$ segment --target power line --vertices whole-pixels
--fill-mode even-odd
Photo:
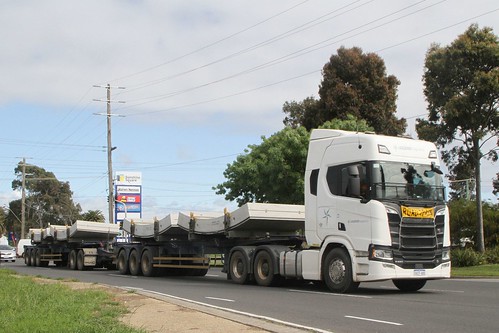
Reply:
[[[280,12],[252,25],[237,32],[229,35],[221,39],[206,45],[182,55],[173,59],[167,61],[158,65],[153,66],[145,69],[110,81],[113,82],[119,81],[151,71],[159,68],[166,65],[170,64],[194,54],[214,46],[252,29],[267,22],[292,10],[306,3],[311,0],[306,0],[292,6],[285,10]]]

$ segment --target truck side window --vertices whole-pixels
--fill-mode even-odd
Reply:
[[[332,166],[328,168],[328,169],[326,177],[327,183],[331,194],[336,195],[341,195],[341,177],[339,177],[340,173],[340,167],[336,166]]]
[[[318,180],[319,170],[320,169],[313,169],[310,176],[310,193],[313,195],[317,195]]]
[[[368,189],[366,177],[366,166],[363,164],[356,163],[358,164],[353,164],[329,167],[326,177],[331,194],[335,195],[351,197],[366,197]]]

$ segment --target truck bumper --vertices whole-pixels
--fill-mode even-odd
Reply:
[[[378,281],[394,279],[441,279],[450,278],[451,268],[451,264],[449,261],[431,269],[404,269],[394,264],[375,261],[369,261],[368,274],[357,274],[356,278],[356,282]]]

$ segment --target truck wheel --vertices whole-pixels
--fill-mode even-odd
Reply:
[[[134,276],[140,275],[141,273],[140,261],[138,251],[134,249],[134,250],[131,251],[129,259],[129,266],[130,274]]]
[[[278,279],[278,276],[274,275],[274,270],[275,270],[273,262],[270,254],[267,251],[263,250],[256,255],[254,263],[254,275],[256,283],[261,286],[270,286],[276,283]]]
[[[69,257],[69,269],[74,270],[78,269],[77,268],[77,257],[76,252],[75,250],[71,250]]]
[[[152,254],[150,250],[146,250],[142,253],[141,260],[141,269],[144,276],[149,277],[153,276],[156,274],[156,270],[153,266],[153,258]]]
[[[123,250],[119,252],[117,259],[117,267],[119,271],[120,274],[125,275],[129,274],[130,273],[129,269],[128,262],[126,255],[126,252],[127,251]]]
[[[85,269],[84,262],[84,254],[83,250],[79,250],[77,254],[76,263],[77,268],[79,271],[83,271]]]
[[[394,279],[392,281],[397,288],[401,291],[406,292],[415,292],[419,290],[425,286],[426,282],[426,280],[419,280],[421,279],[413,280],[408,280]]]
[[[335,248],[328,253],[324,261],[322,269],[323,278],[327,286],[332,292],[341,293],[352,292],[358,287],[359,283],[353,282],[351,262],[350,258],[347,252],[340,248]]]
[[[248,263],[246,258],[241,251],[235,251],[232,255],[230,259],[229,268],[230,278],[235,282],[239,284],[244,284],[248,282]]]

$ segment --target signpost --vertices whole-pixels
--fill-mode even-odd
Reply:
[[[115,199],[117,203],[115,206],[115,223],[121,223],[125,217],[129,220],[134,219],[142,219],[142,176],[141,172],[133,172],[127,171],[125,172],[116,172],[115,189]]]

